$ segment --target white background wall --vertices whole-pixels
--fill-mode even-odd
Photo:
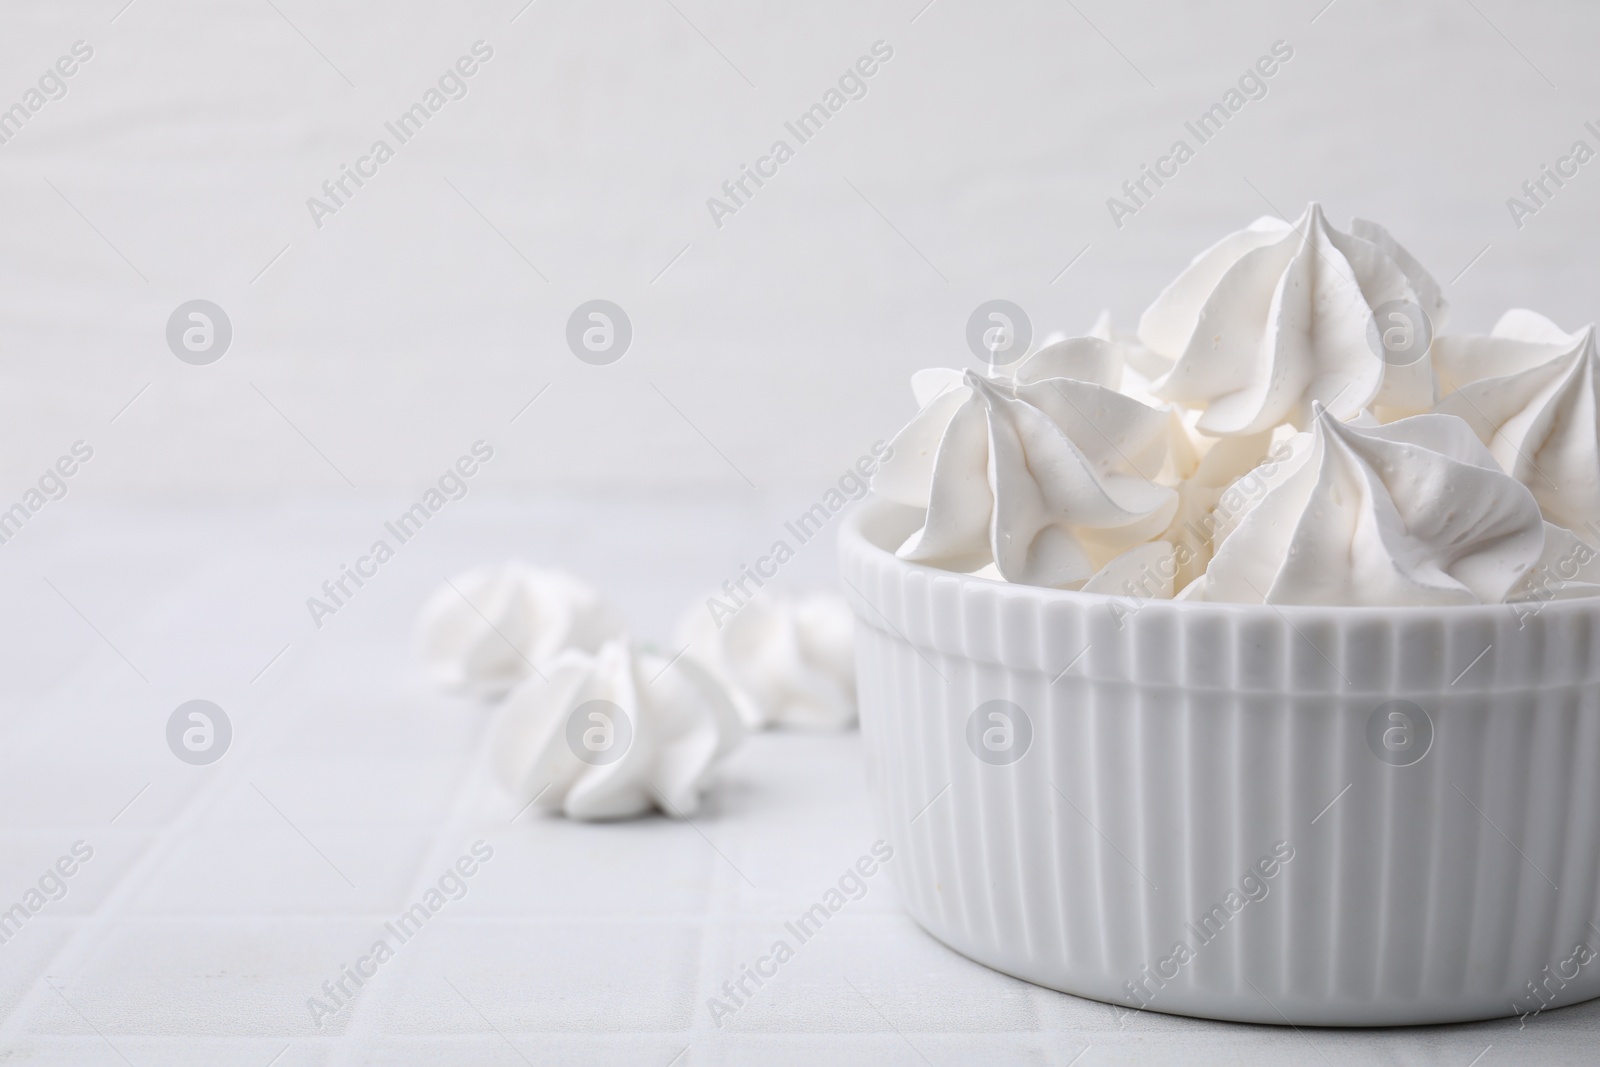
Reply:
[[[0,11],[0,107],[12,103],[79,38],[95,56],[0,154],[0,498],[11,500],[78,437],[98,450],[74,493],[146,499],[352,492],[408,495],[480,436],[501,448],[482,485],[752,492],[707,439],[764,493],[807,499],[911,411],[906,375],[924,364],[968,364],[962,327],[977,302],[1000,295],[1024,305],[1040,328],[1084,328],[1103,305],[1127,323],[1197,249],[1275,205],[1291,216],[1317,197],[1342,227],[1354,213],[1384,221],[1447,286],[1457,327],[1485,329],[1506,305],[1530,304],[1573,326],[1595,317],[1600,162],[1591,164],[1519,233],[1504,200],[1600,117],[1596,6],[1495,0],[1284,2],[980,4],[965,0],[783,4],[671,0],[472,0],[457,3],[147,0],[8,3]],[[1252,103],[1120,232],[1104,201],[1279,38],[1295,49],[1263,100]],[[480,38],[495,49],[463,100],[450,103],[344,210],[315,229],[304,202]],[[833,122],[719,231],[704,202],[880,38],[895,55]],[[588,367],[567,352],[562,331],[570,310],[592,296],[618,301],[635,323],[633,349],[613,367]],[[195,296],[222,304],[235,324],[233,349],[209,368],[180,364],[163,341],[169,312]],[[551,389],[513,426],[509,418],[547,382]]]

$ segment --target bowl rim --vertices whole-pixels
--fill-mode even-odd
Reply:
[[[1118,605],[1137,604],[1130,614],[1155,611],[1158,617],[1165,615],[1243,620],[1276,618],[1290,623],[1346,625],[1381,621],[1417,624],[1443,619],[1458,623],[1516,621],[1519,630],[1549,615],[1556,620],[1577,616],[1600,616],[1600,596],[1508,602],[1449,605],[1319,605],[1251,604],[1232,602],[1160,599],[1062,589],[997,580],[902,559],[871,535],[867,524],[889,521],[897,515],[909,516],[920,510],[869,494],[846,514],[837,534],[841,563],[851,555],[873,559],[879,566],[897,569],[903,575],[919,575],[930,581],[953,582],[963,587],[1008,597],[1033,599],[1045,604],[1062,604],[1085,610],[1098,607],[1114,610]]]

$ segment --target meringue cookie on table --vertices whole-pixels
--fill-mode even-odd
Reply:
[[[1245,603],[1341,605],[1429,605],[1502,602],[1540,558],[1545,544],[1544,523],[1530,492],[1501,469],[1463,421],[1443,415],[1419,415],[1380,426],[1357,427],[1329,417],[1318,404],[1313,429],[1299,438],[1295,449],[1217,547],[1196,598]]]
[[[1302,430],[1310,424],[1312,403],[1321,401],[1337,419],[1347,420],[1372,405],[1388,419],[1427,411],[1435,401],[1432,370],[1426,357],[1404,366],[1386,364],[1370,338],[1374,309],[1396,299],[1421,307],[1436,328],[1442,326],[1446,307],[1437,284],[1381,226],[1357,219],[1348,234],[1330,226],[1315,202],[1293,224],[1267,216],[1200,253],[1142,315],[1137,336],[1155,353],[1173,361],[1170,371],[1152,385],[1157,396],[1204,410],[1196,425],[1201,432],[1219,436],[1262,432],[1287,421]]]
[[[741,742],[744,731],[738,715],[722,686],[696,664],[634,649],[617,639],[591,654],[571,649],[540,665],[544,678],[531,677],[509,695],[501,708],[493,747],[497,774],[518,801],[580,820],[620,819],[642,815],[654,808],[679,819],[696,811],[714,765]]]
[[[856,721],[853,614],[847,603],[837,593],[815,593],[796,599],[765,592],[746,603],[729,617],[714,617],[705,606],[696,604],[685,614],[676,632],[679,645],[687,647],[686,657],[696,661],[726,687],[747,728],[790,727],[809,729],[847,729]]]
[[[923,526],[899,549],[900,558],[973,573],[992,561],[1005,581],[1075,589],[1123,551],[1153,539],[1168,525],[1178,505],[1175,491],[1153,481],[1170,459],[1169,413],[1149,407],[1095,382],[1109,380],[1118,355],[1112,344],[1082,337],[1045,348],[1021,363],[1010,380],[992,380],[968,371],[957,380],[952,372],[940,374],[938,392],[928,371],[913,380],[923,408],[892,442],[892,453],[875,474],[873,485],[880,497],[927,510]]]
[[[1569,335],[1543,316],[1520,309],[1506,313],[1489,336],[1441,337],[1435,341],[1440,380],[1447,393],[1435,410],[1463,418],[1504,468],[1532,491],[1548,521],[1574,531],[1587,531],[1591,541],[1600,530],[1600,358],[1593,324]]]
[[[591,653],[626,629],[621,614],[594,589],[565,572],[536,568],[516,560],[480,569],[453,578],[432,595],[421,610],[417,628],[418,643],[431,676],[444,687],[490,699],[498,698],[534,672],[536,664],[569,648]]]

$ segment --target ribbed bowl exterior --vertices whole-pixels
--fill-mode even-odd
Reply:
[[[942,942],[977,961],[1031,982],[1133,1008],[1270,1024],[1369,1025],[1436,1023],[1523,1014],[1600,996],[1600,602],[1556,601],[1517,610],[1505,605],[1442,609],[1291,608],[1121,599],[998,583],[905,563],[891,552],[917,524],[909,509],[870,500],[841,529],[841,575],[856,612],[859,698],[871,785],[900,893],[913,918]]]

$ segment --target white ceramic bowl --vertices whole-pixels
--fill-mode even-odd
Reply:
[[[1504,605],[1441,609],[1290,608],[1126,599],[999,583],[906,563],[891,553],[917,525],[919,512],[871,499],[842,525],[840,568],[858,617],[858,689],[871,784],[902,898],[915,919],[938,939],[974,960],[1034,983],[1128,1007],[1264,1024],[1365,1025],[1436,1023],[1523,1014],[1600,996],[1600,602],[1556,601],[1518,611]]]

